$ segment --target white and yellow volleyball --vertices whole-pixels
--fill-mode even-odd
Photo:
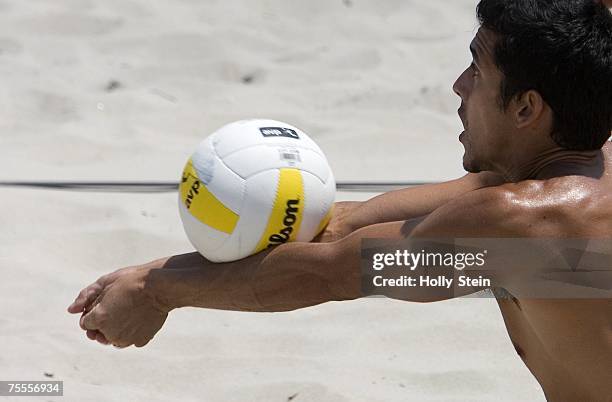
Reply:
[[[323,229],[329,220],[335,196],[335,180],[325,155],[314,141],[303,131],[293,126],[279,121],[256,119],[235,122],[224,126],[202,141],[187,163],[182,175],[179,191],[179,210],[185,231],[192,245],[206,258],[215,262],[233,261],[256,253],[269,247],[292,241],[309,242]]]

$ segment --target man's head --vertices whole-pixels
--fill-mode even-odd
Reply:
[[[463,101],[459,113],[465,128],[461,140],[465,147],[464,166],[468,171],[494,170],[511,162],[515,153],[540,152],[548,146],[580,151],[600,149],[611,134],[612,126],[612,14],[599,0],[481,0],[476,10],[481,26],[470,47],[475,61],[458,78],[453,88]]]

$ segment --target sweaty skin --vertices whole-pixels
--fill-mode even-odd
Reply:
[[[142,266],[126,268],[105,276],[83,290],[68,310],[74,313],[93,312],[81,316],[81,325],[90,338],[124,347],[131,345],[144,346],[161,327],[169,311],[184,306],[246,311],[289,311],[333,300],[350,300],[360,297],[360,238],[404,238],[408,236],[437,237],[520,237],[524,236],[612,238],[612,145],[607,144],[593,164],[573,166],[580,173],[567,175],[568,164],[549,165],[544,178],[536,178],[515,183],[469,191],[438,208],[415,228],[410,220],[375,224],[359,229],[340,240],[330,243],[289,243],[237,262],[214,265],[196,253],[161,259]],[[517,352],[541,385],[549,401],[608,401],[612,391],[612,299],[539,300],[512,297],[497,299],[511,341]],[[416,293],[408,300],[422,302],[441,300],[436,294]],[[554,177],[555,169],[564,172],[562,176]]]
[[[573,166],[578,175],[566,175],[569,167],[562,164],[549,168],[543,177],[483,190],[481,194],[472,193],[435,212],[440,222],[431,222],[432,230],[425,226],[417,227],[416,232],[430,237],[441,236],[489,237],[604,238],[612,240],[612,144],[607,144],[594,160]],[[612,394],[612,299],[525,299],[511,295],[497,300],[507,329],[517,353],[540,383],[548,401],[611,401]],[[453,211],[461,209],[468,213],[473,202],[469,198],[485,200],[486,209],[475,215],[481,219],[481,224],[474,228],[453,221]],[[563,176],[555,177],[555,171],[562,172]]]
[[[473,64],[461,74],[454,87],[462,102],[459,113],[465,129],[459,138],[465,148],[464,167],[472,173],[461,179],[431,187],[414,188],[386,194],[362,204],[344,204],[323,236],[332,242],[285,244],[239,261],[214,265],[196,253],[162,259],[140,266],[123,269],[104,276],[83,290],[68,310],[81,315],[80,324],[89,338],[121,347],[146,345],[160,329],[171,309],[187,306],[232,310],[269,312],[293,310],[333,300],[351,300],[361,297],[361,238],[510,237],[585,238],[612,239],[612,146],[609,142],[601,150],[577,152],[560,148],[551,140],[552,111],[536,91],[528,91],[517,98],[503,111],[498,105],[501,74],[492,62],[491,53],[496,37],[481,27],[471,46],[475,59]],[[493,285],[511,296],[499,297],[498,303],[511,340],[517,352],[541,385],[548,401],[611,401],[612,392],[612,298],[564,299],[529,299],[513,293],[516,288],[501,275]],[[437,301],[450,297],[421,288],[413,291],[402,300],[421,302]]]

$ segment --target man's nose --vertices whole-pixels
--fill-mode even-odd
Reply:
[[[453,90],[457,95],[463,99],[463,98],[465,94],[465,81],[464,77],[467,70],[460,75],[454,83],[452,89],[453,87]]]

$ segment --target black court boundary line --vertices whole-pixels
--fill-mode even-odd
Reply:
[[[174,192],[178,190],[178,182],[136,182],[138,181],[113,182],[99,181],[101,182],[78,181],[5,181],[0,183],[0,187],[14,187],[78,191],[103,192],[136,193],[159,193]],[[378,192],[391,190],[428,184],[436,184],[433,182],[417,181],[397,182],[392,181],[386,182],[360,182],[345,181],[336,183],[336,189],[340,191],[357,192]]]

